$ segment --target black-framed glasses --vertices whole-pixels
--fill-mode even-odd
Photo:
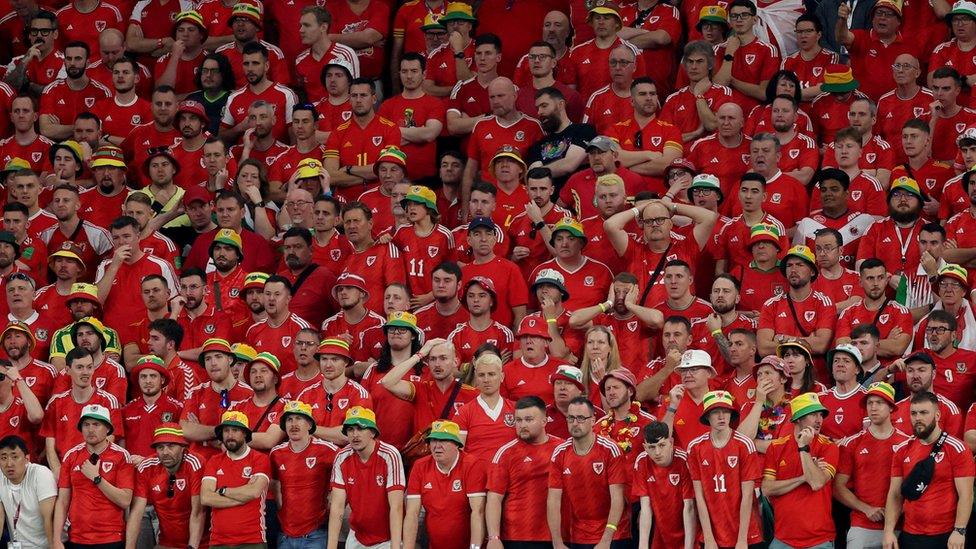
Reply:
[[[624,67],[628,66],[633,63],[633,61],[624,59],[610,59],[608,63],[612,67]]]
[[[331,413],[333,409],[333,401],[334,395],[331,393],[326,393],[326,411]]]
[[[589,416],[566,416],[567,422],[570,423],[582,423],[589,419],[595,417],[591,415]]]
[[[168,478],[168,482],[166,496],[168,498],[173,498],[175,494],[175,486],[177,479],[176,474],[170,473]]]
[[[56,29],[52,28],[43,28],[31,27],[28,31],[28,35],[38,35],[44,37],[51,35]]]
[[[927,326],[925,329],[925,333],[928,334],[944,335],[946,333],[951,329],[944,326]]]
[[[222,409],[226,409],[230,406],[229,391],[228,389],[222,389],[220,392],[220,406]]]
[[[530,61],[544,60],[555,57],[553,55],[544,53],[542,54],[528,54],[526,58]]]

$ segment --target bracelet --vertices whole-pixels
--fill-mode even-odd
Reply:
[[[608,311],[607,306],[605,302],[601,302],[603,303],[598,304],[598,306],[601,312],[605,314]]]
[[[555,324],[559,321],[558,320],[554,318],[552,319],[546,319],[546,323],[549,324]]]
[[[419,351],[412,356],[415,357],[418,361],[422,361],[423,360],[423,356],[422,356]]]
[[[668,412],[673,414],[676,413],[677,409],[676,407],[672,406],[668,406],[666,410]]]
[[[717,329],[710,332],[713,337],[717,337],[717,336],[722,334],[723,333],[721,329]]]
[[[160,38],[156,40],[156,49],[158,49],[162,48],[163,42],[164,41]]]
[[[616,532],[617,530],[617,525],[609,523],[605,526],[605,529],[610,530]]]
[[[489,536],[488,539],[490,541],[499,540],[500,542],[500,537],[497,535],[491,535],[493,536]]]
[[[640,215],[640,209],[636,207],[632,207],[634,208],[631,208],[631,212],[633,212],[635,218],[638,218]]]

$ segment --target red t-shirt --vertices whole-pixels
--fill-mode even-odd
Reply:
[[[940,394],[937,394],[939,402],[939,410],[940,414],[939,425],[940,429],[947,431],[951,436],[961,435],[963,431],[963,417],[958,407],[952,401]],[[904,432],[913,432],[912,423],[910,417],[910,395],[897,403],[897,408],[891,415],[891,422],[894,427]]]
[[[355,539],[365,546],[376,545],[390,540],[389,504],[388,495],[392,492],[405,490],[405,475],[401,457],[397,449],[387,443],[376,440],[374,448],[368,459],[364,462],[349,446],[337,453],[332,472],[331,483],[333,489],[343,489],[346,493],[346,502],[351,510],[349,521],[350,533],[355,535]]]
[[[133,496],[146,499],[148,505],[153,506],[160,522],[159,534],[159,542],[161,546],[178,547],[189,545],[189,526],[191,511],[191,498],[200,494],[200,484],[203,468],[203,461],[194,454],[187,452],[174,475],[175,481],[170,482],[170,473],[154,454],[139,465],[137,469]],[[173,496],[167,497],[171,489]]]
[[[92,58],[97,58],[99,54],[99,35],[107,28],[115,29],[125,35],[126,31],[125,17],[116,5],[107,1],[99,0],[92,11],[83,13],[77,9],[74,2],[70,2],[56,13],[61,44],[67,44],[72,41],[83,41],[90,47]]]
[[[933,352],[928,353],[936,363],[936,375],[933,385],[934,391],[955,403],[960,410],[968,407],[973,401],[973,397],[976,387],[976,352],[955,348],[950,355],[944,358]]]
[[[620,96],[608,85],[593,92],[588,98],[584,111],[582,122],[592,124],[600,134],[604,134],[617,122],[633,115],[633,107],[629,90],[625,90],[628,95]],[[671,118],[664,118],[670,122],[675,123]],[[664,110],[661,115],[664,117]]]
[[[799,220],[806,216],[810,210],[809,199],[806,189],[803,183],[779,170],[774,176],[767,180],[765,188],[766,198],[762,204],[762,208],[767,214],[776,218],[787,229],[795,227]],[[742,211],[737,194],[729,197],[730,206],[729,214],[735,216],[740,215]],[[749,250],[743,249],[744,254]]]
[[[832,301],[825,295],[814,290],[809,296],[801,301],[794,300],[793,304],[796,311],[796,319],[792,313],[787,298],[788,294],[784,293],[767,301],[760,312],[758,329],[771,329],[775,334],[779,334],[798,337],[803,336],[801,329],[808,335],[812,334],[819,329],[828,329],[833,331],[836,317],[836,310]]]
[[[691,236],[687,236],[671,232],[671,245],[663,252],[654,252],[641,240],[631,240],[622,256],[627,266],[627,271],[632,273],[638,278],[638,288],[646,288],[658,265],[662,264],[662,269],[644,303],[646,305],[659,302],[667,297],[664,285],[663,265],[672,260],[682,260],[692,266],[696,265],[700,249],[698,242]]]
[[[524,211],[512,218],[508,231],[512,247],[526,247],[529,253],[518,261],[518,265],[526,280],[535,280],[530,276],[541,263],[550,259],[553,255],[540,231],[533,230],[533,222]],[[543,214],[543,222],[551,227],[562,219],[572,217],[572,213],[557,205],[553,205],[548,212]]]
[[[675,449],[670,465],[663,467],[656,465],[644,451],[635,460],[631,493],[634,499],[648,496],[656,526],[652,545],[656,547],[682,547],[685,537],[683,515],[684,504],[688,500],[694,500],[694,490],[687,463],[687,454],[679,449]]]
[[[311,437],[302,450],[296,451],[288,440],[274,447],[270,453],[271,470],[273,478],[281,484],[282,502],[278,514],[282,532],[289,537],[302,537],[326,524],[329,516],[328,497],[333,464],[339,448],[330,442]]]
[[[911,228],[899,228],[889,216],[878,220],[870,227],[866,235],[860,239],[857,252],[857,259],[877,258],[883,261],[889,273],[903,272],[912,273],[917,270],[920,259],[920,250],[917,239],[921,229],[922,223],[917,221]]]
[[[611,82],[609,59],[611,53],[615,48],[623,46],[630,49],[636,58],[634,78],[647,75],[644,57],[641,49],[630,42],[617,37],[609,47],[603,49],[597,45],[595,39],[580,43],[572,48],[569,53],[569,62],[566,66],[567,70],[566,78],[568,84],[575,85],[580,94],[585,97],[592,95],[595,91]]]
[[[895,162],[903,162],[907,160],[902,147],[901,134],[904,123],[913,118],[921,118],[927,121],[930,115],[929,105],[934,101],[934,97],[930,91],[921,87],[912,98],[902,99],[897,95],[897,90],[891,90],[880,97],[878,104],[877,122],[875,126],[878,136],[893,145],[894,153]]]
[[[837,473],[849,476],[848,487],[859,500],[873,507],[885,508],[889,486],[889,479],[890,466],[895,448],[911,437],[896,429],[887,439],[877,439],[867,429],[838,442],[840,452]],[[851,509],[851,526],[874,530],[881,530],[884,524],[872,521],[860,510]]]
[[[954,525],[958,496],[955,485],[955,478],[972,478],[976,473],[976,465],[968,448],[963,442],[953,436],[949,436],[943,445],[942,450],[936,457],[934,474],[921,498],[915,501],[905,500],[903,504],[903,522],[902,531],[916,535],[939,535],[951,531]],[[918,462],[928,457],[932,450],[932,445],[924,443],[913,437],[897,446],[891,464],[890,477],[904,479]]]
[[[345,385],[336,392],[331,394],[327,393],[321,381],[312,385],[303,390],[295,399],[310,405],[313,410],[313,416],[317,425],[328,427],[340,426],[343,421],[347,410],[356,406],[372,409],[373,405],[372,400],[367,390],[355,381],[347,380]]]
[[[462,435],[466,437],[465,451],[469,454],[487,463],[497,450],[515,436],[514,423],[514,402],[501,397],[493,409],[479,396],[466,403],[458,409],[453,420],[459,425]]]
[[[300,53],[295,59],[296,85],[304,88],[308,99],[315,101],[328,99],[328,92],[321,81],[321,73],[325,66],[334,59],[339,59],[347,62],[352,68],[353,79],[359,76],[359,60],[355,51],[345,45],[334,42],[320,59],[316,59],[310,48]],[[283,33],[287,35],[291,33]]]
[[[153,404],[148,404],[142,396],[137,397],[122,408],[121,412],[127,435],[125,442],[126,448],[133,454],[147,458],[156,455],[152,445],[153,433],[160,424],[178,421],[182,410],[182,403],[168,395],[162,394]]]
[[[642,127],[631,117],[612,126],[607,132],[607,136],[617,141],[622,149],[628,151],[647,151],[663,153],[666,148],[671,148],[683,154],[683,142],[681,131],[675,126],[657,116]],[[657,176],[644,176],[644,183],[652,188],[659,187],[664,184],[663,179]]]
[[[496,308],[492,313],[492,318],[505,326],[511,326],[513,321],[512,307],[528,305],[528,287],[525,279],[516,265],[509,260],[498,257],[494,258],[486,263],[469,263],[462,268],[463,278],[463,286],[475,276],[484,276],[493,282],[497,297]]]
[[[233,92],[228,96],[221,121],[221,127],[234,127],[247,118],[250,107],[255,101],[263,100],[276,106],[276,121],[272,131],[276,139],[282,140],[287,137],[287,129],[292,119],[292,110],[299,101],[294,91],[279,83],[273,83],[260,93],[255,93],[250,85],[246,85]]]
[[[732,78],[752,84],[758,85],[771,79],[780,66],[780,56],[776,48],[772,45],[756,38],[748,44],[742,45],[736,50],[731,71]],[[745,112],[759,103],[755,100],[738,91],[734,91],[735,101],[741,105]],[[715,47],[715,63],[713,74],[719,71],[724,60],[726,46],[724,42]]]
[[[420,499],[421,505],[428,515],[438,519],[429,521],[427,529],[430,549],[463,549],[470,546],[471,509],[468,499],[486,496],[487,471],[485,463],[462,451],[448,473],[443,473],[431,456],[426,456],[417,461],[412,467],[406,489],[406,499]]]
[[[279,326],[273,326],[269,319],[262,320],[252,325],[248,330],[246,336],[246,341],[250,342],[256,350],[270,352],[281,359],[281,369],[280,374],[290,373],[297,368],[292,346],[295,335],[302,329],[311,328],[310,324],[292,312]]]
[[[458,358],[461,363],[469,363],[473,360],[475,351],[484,343],[491,343],[499,347],[502,352],[507,350],[511,351],[514,347],[514,333],[506,326],[497,321],[493,321],[491,325],[484,331],[476,331],[466,322],[457,326],[446,338],[452,342],[458,354]]]
[[[276,45],[263,40],[252,40],[264,46],[268,51],[268,71],[266,77],[272,81],[284,85],[291,81],[289,62],[285,57],[284,52]],[[232,41],[217,48],[215,52],[223,55],[228,59],[235,78],[235,82],[243,84],[247,82],[243,68],[243,51],[236,41]]]
[[[112,91],[96,81],[90,79],[86,86],[79,90],[74,90],[69,87],[66,80],[59,79],[45,87],[41,97],[38,113],[42,115],[49,115],[55,118],[60,124],[73,125],[76,117],[79,113],[91,110],[99,100],[112,97]]]
[[[467,146],[467,154],[470,159],[477,160],[480,168],[480,177],[485,181],[494,182],[494,176],[490,171],[492,159],[501,147],[507,145],[515,148],[522,158],[526,158],[530,146],[541,139],[544,135],[538,120],[522,114],[516,121],[509,123],[504,123],[495,116],[487,117],[477,121],[472,130]]]
[[[533,270],[528,279],[534,281],[539,272],[544,269],[552,269],[563,275],[566,288],[570,295],[569,299],[563,302],[563,308],[572,311],[591,306],[604,301],[613,280],[613,274],[608,266],[589,257],[583,256],[581,265],[572,271],[561,265],[557,258],[542,263]]]
[[[812,118],[817,131],[820,143],[832,142],[837,131],[849,125],[848,112],[853,101],[867,97],[862,93],[855,90],[845,99],[840,95],[829,93],[823,93],[814,98],[811,107]]]
[[[385,42],[390,34],[390,6],[383,2],[369,2],[361,13],[356,13],[347,2],[329,4],[329,10],[332,15],[331,31],[337,33],[352,33],[373,30],[383,35],[381,41],[368,47],[355,50],[359,60],[361,76],[373,79],[380,77],[385,71],[386,67],[385,58]]]
[[[567,511],[564,520],[568,520],[566,541],[579,544],[596,544],[604,534],[610,501],[610,486],[622,484],[625,488],[629,483],[629,471],[616,443],[597,435],[590,451],[584,455],[578,455],[574,449],[572,440],[564,442],[555,448],[552,454],[549,471],[548,488],[562,490],[563,511]],[[626,539],[630,536],[629,513],[625,507],[613,539]]]
[[[862,324],[874,324],[878,329],[882,339],[886,339],[894,327],[899,327],[905,335],[913,332],[913,323],[910,311],[906,308],[894,301],[886,301],[883,309],[872,311],[867,309],[863,302],[846,308],[841,314],[836,325],[835,338],[849,337],[853,327]]]
[[[125,532],[124,510],[114,503],[90,480],[81,473],[81,464],[92,456],[85,444],[79,444],[66,452],[63,457],[58,482],[58,489],[71,489],[71,498],[66,519],[70,521],[69,541],[78,544],[103,544],[118,543],[124,540]],[[111,443],[98,457],[99,463],[99,475],[116,488],[124,490],[133,490],[135,483],[135,468],[128,463],[129,453],[123,448]],[[72,428],[77,427],[72,421]]]
[[[367,312],[361,320],[354,324],[348,321],[344,311],[339,312],[324,321],[321,327],[321,331],[324,338],[337,338],[347,333],[355,338],[371,328],[382,326],[385,322],[384,318],[375,312],[367,310]],[[368,359],[363,349],[353,345],[350,350],[354,360],[358,361]]]
[[[403,259],[397,246],[393,243],[383,244],[377,243],[361,252],[352,251],[346,260],[344,272],[363,275],[369,295],[367,306],[370,310],[383,313],[383,294],[387,286],[393,282],[402,283],[407,280],[405,267]]]
[[[434,380],[428,379],[422,379],[418,381],[410,381],[414,388],[413,409],[413,423],[415,431],[419,431],[428,427],[435,421],[440,419],[454,390],[454,382],[445,391],[441,391]],[[454,400],[453,404],[445,416],[449,418],[454,416],[461,408],[465,404],[476,398],[479,394],[477,390],[467,385],[461,385]]]
[[[333,129],[325,146],[324,159],[338,158],[340,166],[365,166],[374,163],[378,157],[381,150],[390,145],[400,145],[401,141],[400,131],[395,123],[379,115],[374,115],[364,127],[354,118],[339,125]],[[355,199],[364,189],[356,187],[339,188],[334,193],[350,201]]]
[[[913,39],[907,39],[900,32],[891,44],[885,44],[873,29],[866,30],[858,29],[850,31],[853,35],[853,42],[848,48],[853,75],[860,83],[860,90],[875,100],[896,87],[892,71],[888,70],[878,70],[878,67],[890,67],[899,55],[907,53],[919,58],[916,46],[911,43]]]
[[[253,390],[242,382],[237,382],[227,393],[226,399],[221,399],[221,392],[214,389],[211,381],[207,381],[192,389],[190,397],[185,400],[183,409],[179,419],[182,421],[194,418],[199,425],[214,426],[219,424],[222,413],[230,408],[233,402],[243,401],[253,396]],[[192,450],[204,459],[209,459],[221,452],[211,446],[198,443],[192,443]]]
[[[400,128],[424,127],[431,120],[440,121],[442,125],[446,123],[446,112],[444,103],[441,99],[425,94],[418,98],[409,99],[400,94],[384,99],[379,111],[380,115],[392,121]],[[413,181],[426,177],[434,177],[437,173],[437,142],[433,140],[426,143],[418,143],[406,142],[401,146],[409,161],[407,168],[407,177]]]
[[[722,207],[723,213],[727,213],[728,206],[731,202],[731,197],[737,196],[738,188],[741,176],[750,170],[750,148],[751,138],[744,135],[739,145],[733,148],[729,148],[722,144],[717,135],[709,135],[696,141],[691,145],[687,157],[702,173],[711,173],[719,179],[723,195],[727,198]]]
[[[832,541],[836,534],[831,514],[832,504],[832,481],[839,459],[839,451],[836,445],[820,434],[811,443],[809,453],[828,477],[828,482],[816,492],[805,482],[783,495],[769,497],[774,508],[776,520],[774,525],[776,538],[793,547],[809,547]],[[775,480],[785,480],[805,476],[796,438],[792,435],[773,440],[766,452],[766,465],[763,473],[765,478]],[[799,516],[805,517],[803,521],[794,520]]]
[[[716,448],[708,435],[701,436],[692,441],[687,448],[689,472],[692,479],[701,483],[705,504],[709,511],[714,538],[720,547],[732,547],[736,545],[739,528],[739,510],[742,499],[742,483],[751,481],[757,483],[761,480],[761,463],[752,440],[736,431],[724,447]],[[762,538],[757,509],[753,504],[747,540],[750,544],[760,542]]]
[[[206,50],[201,49],[197,56],[191,59],[186,59],[181,56],[177,63],[176,75],[175,82],[173,86],[178,94],[189,94],[197,90],[195,79],[204,58],[206,54]],[[167,53],[158,58],[153,69],[154,79],[156,81],[160,80],[168,65],[172,54]]]
[[[957,137],[969,127],[976,124],[976,111],[963,107],[954,115],[948,118],[934,117],[934,126],[932,133],[931,153],[933,159],[945,161],[951,163],[956,157],[959,151],[956,143]]]
[[[266,541],[264,506],[264,494],[248,502],[226,508],[210,508],[210,543],[216,545],[260,544]],[[252,478],[263,477],[270,483],[271,473],[270,461],[268,455],[247,447],[243,455],[233,458],[223,451],[207,460],[203,473],[203,479],[212,479],[216,484],[216,488],[237,488],[249,484]]]
[[[702,124],[698,114],[696,97],[690,86],[685,86],[667,97],[662,106],[660,115],[661,119],[669,122],[679,128],[682,134],[695,132]],[[714,112],[723,105],[733,100],[733,89],[719,85],[713,84],[702,94],[710,111]]]
[[[861,402],[866,393],[866,389],[858,384],[852,392],[843,395],[838,392],[836,386],[821,394],[820,399],[824,407],[828,409],[830,413],[823,423],[820,432],[823,436],[835,441],[839,440],[857,433],[864,427],[864,420],[866,416],[866,411]]]
[[[119,439],[124,437],[124,424],[120,413],[118,400],[109,393],[96,389],[87,401],[80,403],[76,402],[69,391],[53,394],[50,400],[45,407],[45,416],[39,432],[40,436],[46,438],[54,438],[57,453],[62,454],[62,461],[66,452],[76,445],[84,443],[81,432],[76,428],[84,406],[97,404],[104,406],[110,410],[112,423],[116,428],[114,434]]]
[[[555,449],[564,441],[554,436],[547,436],[546,441],[540,444],[530,444],[518,439],[514,439],[500,448],[493,457],[489,471],[487,485],[489,491],[503,496],[500,538],[506,541],[551,541],[551,536],[545,520],[541,520],[541,514],[546,504],[549,476],[549,469],[547,465]]]
[[[413,225],[409,225],[398,228],[393,236],[393,242],[400,250],[407,272],[407,278],[403,282],[407,282],[413,295],[422,295],[431,292],[432,287],[431,276],[432,272],[441,262],[450,260],[455,244],[451,231],[442,225],[436,224],[428,235],[421,236]]]
[[[437,303],[433,302],[416,310],[417,322],[418,327],[424,332],[425,340],[429,340],[435,338],[446,338],[460,325],[467,321],[469,317],[467,310],[459,303],[454,313],[444,316],[437,308]]]
[[[545,360],[538,364],[531,365],[526,362],[524,357],[513,360],[504,365],[503,369],[505,376],[500,389],[503,396],[513,402],[525,396],[537,396],[545,401],[547,405],[553,403],[553,392],[550,378],[555,373],[557,368],[565,363],[546,354]],[[540,323],[544,321],[540,320],[535,321]]]
[[[98,100],[91,109],[92,113],[97,115],[102,122],[102,134],[125,138],[131,132],[132,128],[153,120],[150,102],[138,97],[129,105],[120,105],[116,96]]]
[[[641,50],[641,56],[643,60],[647,76],[653,78],[658,88],[658,95],[662,98],[673,90],[678,56],[675,54],[678,50],[683,30],[678,9],[667,3],[658,2],[646,13],[641,12],[636,3],[629,5],[621,6],[620,13],[625,27],[631,27],[647,32],[665,32],[670,39],[670,43],[662,46],[651,47]]]
[[[143,279],[149,275],[161,275],[167,280],[167,284],[170,289],[170,297],[174,296],[177,286],[177,278],[173,268],[168,262],[157,257],[149,255],[144,255],[133,263],[121,263],[112,281],[114,290],[108,296],[101,296],[105,313],[104,323],[111,326],[126,325],[133,319],[140,317],[145,312],[145,307],[140,294],[131,290],[140,287]],[[95,280],[101,280],[112,258],[110,258],[103,261],[97,268]]]
[[[37,134],[33,140],[27,145],[22,145],[18,143],[15,136],[0,140],[0,160],[5,164],[15,157],[23,159],[30,163],[32,169],[36,172],[51,171],[51,166],[48,151],[53,142],[44,136]]]
[[[798,77],[802,88],[814,86],[823,83],[824,72],[827,67],[840,63],[839,56],[835,53],[826,49],[822,48],[811,60],[804,59],[800,50],[788,56],[783,59],[783,69],[793,71]]]

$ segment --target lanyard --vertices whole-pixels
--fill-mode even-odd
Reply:
[[[901,228],[896,225],[894,225],[895,232],[899,242],[901,255],[901,263],[903,268],[907,262],[907,251],[912,242],[911,236],[915,228],[915,224],[909,230],[909,237],[907,240],[903,238]]]
[[[12,528],[10,533],[11,541],[16,541],[17,523],[18,525],[21,509],[22,499],[17,505],[12,524]]]

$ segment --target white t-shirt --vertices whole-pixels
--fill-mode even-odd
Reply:
[[[7,530],[12,532],[14,518],[20,504],[20,513],[15,534],[15,540],[21,542],[23,549],[45,549],[49,546],[46,536],[43,519],[40,513],[40,501],[57,496],[57,486],[52,472],[43,465],[29,463],[23,480],[19,485],[11,483],[5,476],[0,475],[0,501],[4,509]]]

